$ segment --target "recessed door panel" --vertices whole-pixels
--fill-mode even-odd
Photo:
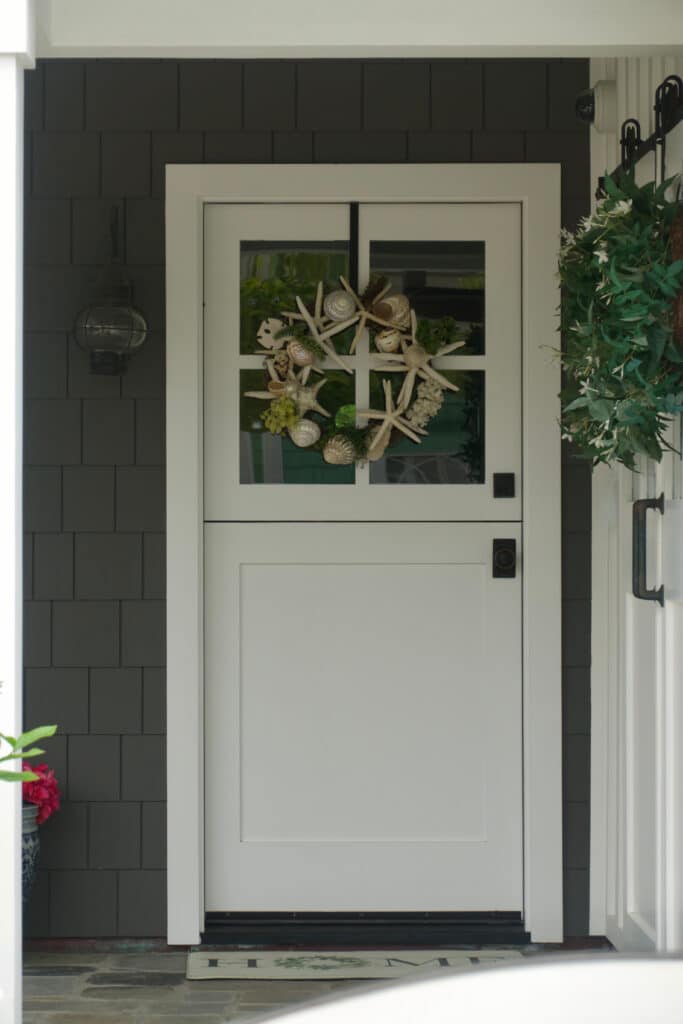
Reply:
[[[493,578],[491,559],[495,527],[484,524],[422,526],[387,524],[210,524],[206,526],[207,818],[207,908],[211,910],[520,910],[522,901],[520,578]],[[519,527],[507,525],[507,533],[519,543]]]

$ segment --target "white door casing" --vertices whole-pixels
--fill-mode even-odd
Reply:
[[[196,941],[203,919],[202,857],[203,825],[201,812],[202,776],[202,558],[201,303],[203,202],[212,202],[500,202],[521,204],[523,232],[523,456],[525,461],[523,549],[525,553],[523,660],[524,664],[525,922],[536,940],[561,938],[561,858],[559,640],[559,440],[556,430],[557,369],[549,358],[557,296],[552,269],[559,225],[559,174],[556,166],[505,167],[503,176],[492,166],[449,167],[425,165],[385,168],[369,166],[272,168],[264,166],[169,168],[167,190],[168,308],[168,420],[169,652],[169,940]]]

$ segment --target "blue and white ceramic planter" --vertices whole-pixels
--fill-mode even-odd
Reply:
[[[35,878],[40,843],[39,836],[39,828],[37,821],[38,806],[34,804],[26,803],[22,807],[22,898],[24,909],[27,904]]]

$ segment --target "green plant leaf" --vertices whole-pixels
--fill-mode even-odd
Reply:
[[[44,753],[46,751],[36,748],[28,751],[23,751],[23,750],[11,753],[0,757],[0,762],[4,762],[16,759],[21,759],[39,755]]]
[[[39,778],[35,773],[28,771],[11,772],[11,771],[0,770],[0,781],[15,782],[28,782],[35,781]]]
[[[47,725],[34,728],[18,737],[17,741],[17,746],[26,747],[38,740],[44,739],[54,736],[58,728],[58,725]]]

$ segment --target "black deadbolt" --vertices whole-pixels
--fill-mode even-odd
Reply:
[[[515,498],[515,473],[493,473],[493,494],[494,498]]]
[[[516,539],[493,539],[492,573],[494,578],[514,578],[516,574]]]

